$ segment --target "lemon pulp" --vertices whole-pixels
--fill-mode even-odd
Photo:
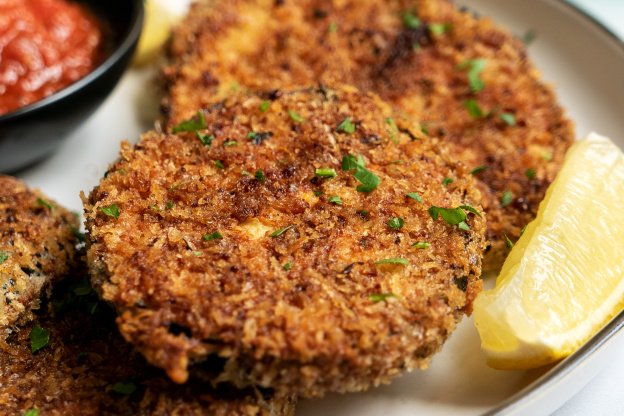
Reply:
[[[165,8],[162,3],[162,0],[148,0],[144,2],[145,14],[143,28],[133,60],[134,66],[143,66],[153,63],[157,58],[161,46],[168,38],[173,25],[178,21],[180,17]]]
[[[550,187],[534,221],[530,223],[510,253],[492,290],[482,293],[475,302],[474,313],[475,321],[489,365],[501,369],[523,369],[537,367],[557,360],[570,354],[624,307],[624,154],[607,138],[594,133],[576,143],[569,151],[562,169]]]

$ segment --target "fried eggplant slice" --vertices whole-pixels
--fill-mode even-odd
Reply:
[[[36,190],[30,190],[24,182],[12,177],[0,175],[0,329],[15,324],[19,319],[27,320],[31,310],[37,308],[40,296],[48,284],[62,278],[72,264],[75,252],[75,246],[79,243],[76,234],[79,223],[77,216],[59,205]]]
[[[35,312],[33,321],[12,331],[0,345],[0,411],[3,415],[20,416],[33,409],[38,409],[41,415],[91,415],[141,416],[154,415],[275,416],[293,415],[294,402],[285,398],[279,399],[266,390],[262,393],[252,387],[242,391],[224,383],[213,389],[208,383],[193,379],[183,386],[170,381],[162,371],[147,364],[142,356],[127,343],[117,331],[114,312],[100,301],[90,285],[88,277],[78,275],[71,280],[54,287],[54,299]],[[31,336],[35,327],[46,333],[49,343],[33,353],[31,347]]]
[[[193,5],[185,20],[175,30],[167,51],[170,64],[163,69],[164,98],[162,108],[172,126],[193,115],[196,110],[214,104],[235,89],[255,91],[321,84],[332,86],[351,84],[363,91],[372,91],[396,108],[406,112],[421,122],[428,134],[447,142],[452,156],[474,171],[488,217],[487,237],[491,245],[484,260],[484,269],[499,269],[508,252],[505,235],[515,242],[525,225],[535,217],[539,203],[561,166],[565,152],[574,140],[573,127],[558,104],[551,88],[542,82],[521,41],[490,21],[456,9],[449,0],[360,0],[356,1],[286,0],[200,0]]]
[[[419,125],[397,116],[379,98],[346,88],[338,91],[306,89],[293,92],[241,93],[203,111],[168,134],[150,131],[134,148],[125,142],[119,159],[84,202],[89,237],[88,262],[96,290],[119,311],[119,330],[150,362],[165,369],[174,382],[185,382],[189,366],[217,356],[225,362],[218,379],[275,389],[278,395],[320,396],[325,391],[355,391],[390,379],[403,371],[425,366],[465,313],[469,313],[479,290],[485,223],[479,203],[480,194],[467,167],[448,158],[443,148],[422,133]],[[435,213],[440,207],[458,216],[448,223]]]

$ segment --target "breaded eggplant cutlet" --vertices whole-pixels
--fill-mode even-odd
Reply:
[[[223,384],[214,389],[207,383],[192,381],[184,385],[173,384],[160,370],[147,364],[142,356],[118,334],[114,319],[115,315],[97,296],[90,286],[88,279],[78,277],[54,287],[54,298],[35,313],[34,320],[26,325],[15,329],[0,345],[0,412],[7,416],[20,416],[32,409],[38,409],[40,415],[130,415],[134,416],[161,415],[264,416],[292,416],[294,404],[286,399],[277,399],[268,392],[261,393],[253,388],[242,390]],[[33,354],[31,346],[31,333],[41,333],[45,332],[50,342]]]
[[[12,177],[0,175],[0,328],[15,324],[20,319],[27,320],[32,309],[37,308],[41,293],[49,283],[60,279],[69,270],[74,258],[75,246],[79,243],[75,233],[79,224],[77,216],[52,201],[38,191],[29,189],[25,183]]]
[[[84,202],[90,242],[88,259],[93,282],[103,298],[118,308],[120,332],[152,363],[165,369],[174,382],[185,382],[189,365],[218,356],[224,367],[218,379],[276,389],[279,395],[319,396],[325,391],[356,391],[387,380],[405,370],[425,367],[464,314],[471,312],[473,300],[481,288],[481,258],[485,245],[485,224],[479,204],[480,195],[467,168],[447,158],[443,149],[421,132],[420,126],[393,114],[391,108],[372,95],[362,95],[354,90],[306,89],[292,92],[240,93],[199,113],[193,120],[177,126],[172,134],[149,132],[136,146],[122,145],[121,157]]]
[[[525,225],[535,217],[539,203],[561,166],[565,152],[573,141],[573,128],[549,87],[542,83],[521,41],[489,21],[458,10],[447,0],[392,0],[325,1],[315,0],[201,0],[193,4],[187,17],[174,32],[168,48],[169,64],[163,71],[164,94],[163,111],[172,126],[193,115],[196,110],[220,101],[234,89],[258,91],[321,84],[332,86],[348,84],[379,94],[382,99],[420,121],[428,134],[446,141],[453,156],[473,170],[484,197],[483,206],[488,215],[487,237],[491,246],[484,260],[484,269],[499,269],[508,252],[505,235],[515,242]]]

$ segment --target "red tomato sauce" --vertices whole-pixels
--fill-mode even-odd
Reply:
[[[102,27],[95,16],[81,5],[64,0],[0,0],[0,115],[37,101],[73,83],[93,70],[104,59],[102,32]]]

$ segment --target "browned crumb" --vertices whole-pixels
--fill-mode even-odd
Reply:
[[[9,416],[20,416],[37,407],[40,415],[142,415],[284,416],[292,415],[294,403],[286,399],[278,399],[266,390],[264,395],[254,388],[239,390],[223,383],[215,388],[196,379],[184,385],[177,385],[167,379],[161,371],[147,364],[142,356],[123,340],[116,328],[113,312],[102,303],[97,304],[97,296],[90,288],[88,280],[81,281],[74,278],[72,284],[55,286],[53,301],[37,311],[33,322],[15,329],[0,345],[0,413]],[[49,332],[50,344],[32,354],[29,335],[35,324]]]
[[[274,388],[280,394],[322,395],[324,391],[354,391],[385,381],[405,370],[424,367],[455,327],[461,316],[471,311],[473,299],[480,290],[481,258],[485,244],[485,220],[478,215],[467,213],[467,231],[432,218],[427,210],[432,206],[452,208],[470,204],[481,214],[479,193],[467,168],[449,160],[444,149],[422,134],[420,126],[398,116],[375,96],[362,95],[353,90],[308,90],[237,95],[202,112],[207,128],[175,134],[149,133],[135,146],[123,145],[120,159],[110,167],[110,173],[84,202],[90,241],[88,257],[93,279],[102,297],[117,308],[120,332],[154,364],[165,369],[174,381],[185,382],[189,365],[219,356],[224,367],[219,379]],[[359,155],[368,170],[380,178],[379,186],[369,193],[357,192],[356,170],[342,171],[340,162],[348,155]],[[387,258],[402,258],[410,264],[374,264]],[[400,231],[388,226],[393,217],[405,220]],[[354,125],[351,134],[339,128],[347,119]],[[428,242],[432,247],[424,249],[413,247],[416,242]],[[418,193],[423,202],[407,197],[407,193]],[[105,213],[118,207],[118,218]],[[335,177],[326,177],[322,170],[335,171]],[[454,181],[445,185],[446,176]]]
[[[37,309],[41,293],[49,283],[59,280],[69,269],[74,259],[75,247],[79,242],[75,234],[79,225],[77,216],[54,202],[38,191],[29,189],[25,183],[12,177],[0,175],[0,289],[0,328],[13,324],[20,319],[27,320],[31,309]]]
[[[566,151],[574,139],[572,124],[564,115],[550,88],[542,83],[521,42],[489,20],[458,11],[448,0],[367,0],[335,1],[313,0],[200,0],[193,5],[188,15],[175,31],[168,49],[171,64],[162,71],[167,95],[162,105],[166,116],[173,125],[193,115],[195,111],[219,101],[234,89],[257,91],[323,84],[333,86],[348,84],[379,94],[381,98],[419,120],[429,134],[446,142],[453,158],[461,160],[468,169],[486,166],[476,177],[488,218],[487,237],[491,246],[484,260],[484,269],[498,269],[508,253],[505,234],[515,242],[524,226],[533,219],[547,188],[560,168]],[[483,90],[473,93],[468,82],[468,71],[460,65],[474,59],[486,59],[486,66],[478,77],[486,84]],[[484,116],[472,117],[464,106],[469,99],[475,99]],[[516,120],[511,127],[502,118],[510,115]],[[510,196],[507,205],[502,200],[508,190]]]

